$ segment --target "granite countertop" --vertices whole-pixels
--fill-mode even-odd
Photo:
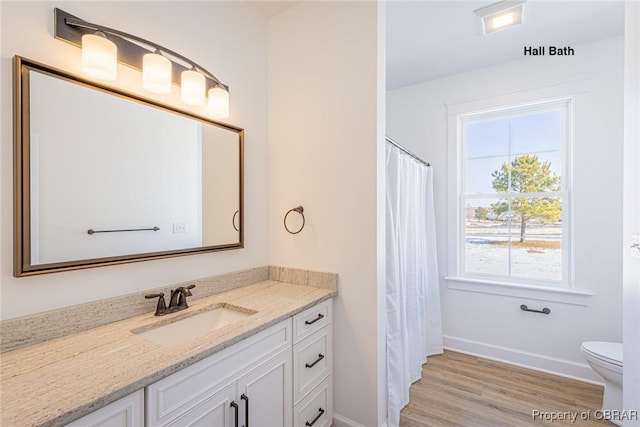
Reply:
[[[49,426],[64,425],[131,393],[157,381],[318,303],[337,295],[334,290],[268,280],[212,296],[190,301],[189,309],[160,317],[150,313],[3,353],[0,362],[2,406],[1,425],[12,426]],[[210,305],[225,303],[256,311],[256,313],[185,343],[169,347],[156,344],[132,332],[169,319],[205,309]]]

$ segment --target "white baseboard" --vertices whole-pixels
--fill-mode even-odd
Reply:
[[[601,378],[585,363],[583,364],[508,348],[465,339],[451,336],[444,336],[444,345],[445,349],[488,359],[552,374],[593,384],[604,385]]]
[[[334,412],[333,416],[333,420],[332,427],[366,427],[348,418],[341,415],[337,414]],[[385,422],[381,427],[387,427],[387,423]]]

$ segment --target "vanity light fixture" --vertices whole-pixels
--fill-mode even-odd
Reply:
[[[81,68],[84,72],[90,76],[100,80],[115,80],[117,76],[117,48],[115,44],[109,40],[103,32],[97,31],[95,33],[83,34],[82,39]]]
[[[180,54],[152,42],[124,32],[82,20],[56,7],[55,12],[55,37],[82,48],[82,70],[92,77],[105,80],[115,80],[118,61],[142,72],[142,87],[152,92],[162,94],[170,93],[172,83],[181,87],[181,99],[185,104],[199,106],[207,104],[206,97],[209,93],[209,113],[218,118],[225,118],[229,116],[229,87],[204,68]],[[95,44],[101,46],[97,50],[91,47]],[[106,58],[113,58],[107,63]],[[87,58],[85,67],[85,54]]]
[[[506,0],[481,8],[474,10],[474,14],[476,18],[476,24],[478,35],[485,35],[517,26],[524,22],[524,8],[526,0]]]

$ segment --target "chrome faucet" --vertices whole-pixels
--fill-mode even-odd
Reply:
[[[195,288],[195,285],[190,285],[186,287],[179,287],[171,291],[171,295],[169,305],[167,308],[164,297],[164,293],[144,295],[148,299],[154,298],[158,298],[158,301],[156,309],[155,316],[161,316],[188,308],[186,297],[192,296],[191,289]]]

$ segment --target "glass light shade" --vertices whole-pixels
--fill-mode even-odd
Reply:
[[[229,92],[220,86],[217,86],[208,90],[208,106],[210,110],[212,115],[217,118],[225,118],[229,117]]]
[[[97,79],[104,80],[115,80],[117,76],[117,48],[115,44],[104,37],[94,34],[84,34],[82,40],[81,67],[84,73]]]
[[[181,73],[181,99],[186,104],[196,106],[201,106],[205,104],[205,77],[196,71],[192,70],[188,70]]]
[[[151,53],[143,55],[142,84],[143,88],[152,92],[160,94],[167,94],[171,92],[172,78],[172,66],[171,61],[159,54],[155,53]]]

